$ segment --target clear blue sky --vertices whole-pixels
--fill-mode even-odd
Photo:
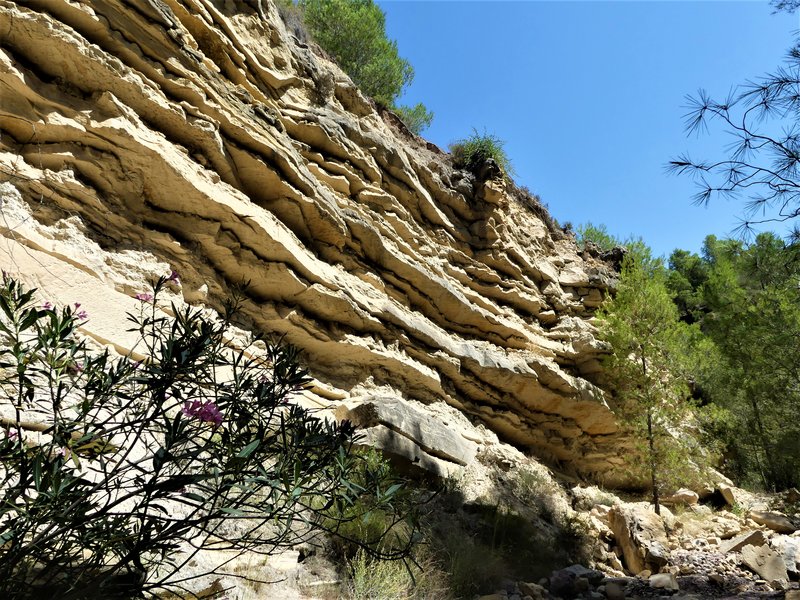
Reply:
[[[691,205],[691,196],[696,191],[689,179],[665,174],[664,166],[671,158],[688,151],[695,159],[720,157],[730,138],[719,128],[707,136],[687,138],[682,124],[687,95],[702,87],[722,99],[733,86],[772,71],[781,63],[800,26],[797,15],[773,14],[768,2],[539,2],[378,0],[387,15],[387,32],[416,70],[416,77],[400,103],[422,102],[435,113],[434,123],[423,135],[442,148],[478,128],[501,138],[517,172],[516,181],[539,194],[560,223],[604,223],[617,237],[642,236],[657,254],[667,255],[676,247],[699,251],[706,234],[727,235],[735,228],[742,205],[720,199],[707,209]]]

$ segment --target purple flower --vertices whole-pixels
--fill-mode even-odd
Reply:
[[[148,303],[153,301],[153,295],[149,293],[140,292],[135,295],[135,299],[145,303]]]
[[[19,435],[17,431],[12,429],[6,429],[5,432],[6,436],[9,441],[16,441],[19,437]]]
[[[53,305],[51,302],[47,301],[42,305],[42,309],[48,311],[53,309]]]
[[[83,362],[77,363],[79,362],[73,362],[68,366],[68,370],[74,374],[77,374],[83,372],[84,368],[84,366]]]
[[[77,302],[74,304],[74,310],[76,311],[74,315],[76,319],[80,321],[84,321],[88,320],[88,313],[84,310],[80,310],[81,304]]]
[[[217,426],[222,424],[223,416],[213,401],[203,402],[196,400],[194,401],[186,401],[181,411],[185,415],[189,417],[196,418],[202,422],[209,422]]]
[[[166,280],[166,282],[171,282],[179,285],[180,283],[180,279],[178,273],[174,270],[172,270],[170,275]]]

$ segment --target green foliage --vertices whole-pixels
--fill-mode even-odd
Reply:
[[[351,577],[344,596],[345,600],[446,600],[452,597],[448,589],[447,575],[431,557],[424,557],[413,562],[407,561],[385,561],[368,556],[365,552],[359,551],[349,563]]]
[[[781,489],[800,485],[800,425],[797,418],[797,407],[800,403],[800,370],[796,359],[800,332],[800,293],[797,286],[800,275],[798,249],[773,234],[762,233],[750,245],[738,240],[719,240],[713,236],[706,238],[703,257],[676,250],[674,264],[668,281],[679,307],[690,318],[698,321],[709,340],[704,353],[714,361],[698,371],[697,380],[703,399],[713,405],[717,414],[713,427],[726,446],[727,472],[741,482],[767,489]]]
[[[557,491],[554,483],[549,480],[546,475],[528,467],[520,467],[510,477],[514,494],[523,504],[550,523],[556,523],[555,507],[552,499],[556,495]]]
[[[665,273],[660,261],[649,258],[649,252],[638,251],[626,257],[619,286],[613,299],[605,305],[600,315],[602,336],[610,344],[612,351],[607,360],[608,373],[613,387],[617,404],[616,412],[627,424],[641,442],[640,451],[646,459],[640,464],[644,474],[648,474],[654,504],[658,513],[660,493],[677,483],[686,484],[687,468],[694,449],[686,443],[692,438],[684,434],[677,436],[672,431],[688,420],[688,351],[698,334],[696,330],[680,322],[678,312],[665,285]]]
[[[418,136],[431,125],[434,116],[421,102],[413,106],[408,106],[404,105],[396,106],[393,109],[401,119],[409,130]]]
[[[464,169],[477,173],[489,159],[494,160],[507,178],[515,174],[509,158],[503,149],[505,142],[493,135],[486,133],[481,134],[473,128],[473,132],[468,138],[457,141],[450,145],[454,165],[458,168]]]
[[[744,203],[744,214],[738,229],[742,235],[749,236],[766,223],[787,223],[792,226],[789,237],[800,242],[800,177],[800,156],[796,126],[800,116],[800,104],[797,100],[797,89],[800,84],[800,43],[796,43],[787,53],[784,64],[773,72],[732,87],[725,98],[715,99],[701,88],[695,96],[689,96],[689,111],[685,118],[687,135],[709,132],[712,125],[721,126],[727,134],[724,155],[710,160],[696,160],[685,154],[670,161],[671,171],[693,177],[697,183],[698,191],[694,197],[695,204],[707,205],[713,198],[742,199]],[[776,10],[792,12],[800,5],[799,0],[771,0]]]
[[[139,337],[134,351],[149,358],[140,363],[105,352],[93,354],[76,335],[76,329],[88,316],[79,307],[37,306],[34,294],[3,273],[0,296],[0,400],[15,417],[1,420],[5,429],[0,446],[0,595],[11,598],[130,598],[170,586],[167,580],[202,548],[266,553],[295,544],[325,527],[319,520],[321,497],[328,506],[351,506],[367,496],[371,507],[391,514],[399,487],[385,486],[379,476],[366,482],[373,488],[353,482],[358,464],[351,450],[355,434],[349,423],[338,425],[317,418],[287,399],[309,381],[294,349],[254,337],[247,348],[232,351],[226,342],[238,302],[229,302],[220,320],[212,320],[189,308],[168,307],[171,317],[157,307],[162,292],[177,282],[177,275],[160,278],[151,293],[139,293],[140,311],[129,316],[130,330]]]
[[[360,89],[385,106],[392,106],[404,87],[413,80],[413,69],[407,61],[399,56],[396,42],[388,39],[385,30],[385,13],[371,0],[299,0],[299,5],[303,12],[304,21],[313,38],[348,74]]]
[[[356,493],[344,502],[330,503],[322,512],[324,528],[332,534],[332,554],[350,560],[365,549],[372,555],[391,560],[407,556],[418,537],[416,495],[402,480],[395,476],[392,467],[379,451],[372,449],[353,451],[348,480],[348,484]]]
[[[594,225],[590,222],[585,223],[587,224],[581,225],[577,228],[577,242],[584,246],[588,243],[592,243],[598,246],[601,250],[608,251],[621,244],[615,237],[608,232],[607,228],[604,224]]]

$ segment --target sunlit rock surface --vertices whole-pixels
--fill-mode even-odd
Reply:
[[[124,318],[148,280],[175,269],[181,276],[181,293],[174,300],[216,308],[243,282],[248,282],[242,328],[270,332],[301,348],[315,383],[303,401],[333,412],[340,404],[409,402],[407,411],[378,410],[380,425],[427,454],[438,472],[448,472],[474,455],[477,437],[461,424],[442,437],[452,420],[435,406],[449,405],[502,438],[566,471],[610,485],[630,483],[626,446],[596,380],[602,351],[591,318],[615,276],[606,264],[578,254],[574,242],[554,227],[547,216],[500,179],[485,181],[453,169],[446,153],[410,134],[392,114],[377,110],[337,67],[288,34],[273,5],[263,1],[264,19],[246,2],[193,0],[0,2],[0,230],[0,266],[36,287],[52,302],[82,302],[91,317],[83,333],[124,353],[131,347]],[[409,415],[430,420],[427,440],[442,438],[450,449],[425,447],[424,435],[409,434]]]

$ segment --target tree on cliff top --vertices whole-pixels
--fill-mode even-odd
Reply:
[[[399,55],[396,42],[387,38],[385,27],[385,13],[371,0],[297,0],[304,23],[314,40],[327,52],[352,79],[361,90],[382,105],[394,109],[411,131],[418,134],[430,124],[434,115],[421,103],[411,107],[394,104],[404,89],[414,78],[414,70],[410,63]]]

